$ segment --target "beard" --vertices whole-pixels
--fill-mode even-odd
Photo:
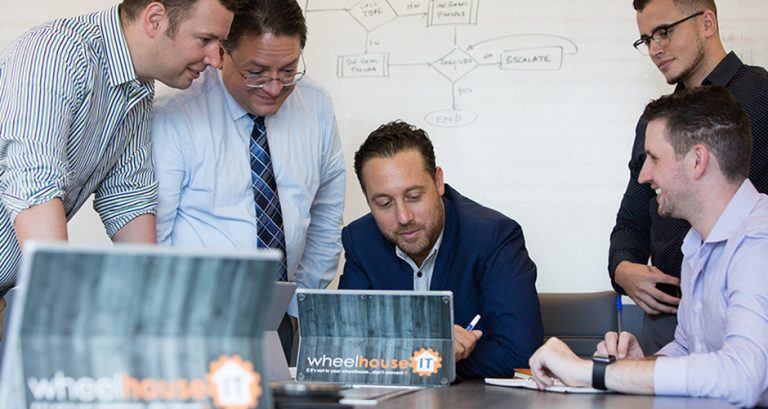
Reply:
[[[704,58],[705,52],[705,47],[703,42],[697,37],[696,44],[695,43],[696,50],[696,54],[693,60],[686,66],[676,75],[667,79],[667,84],[674,85],[683,81],[687,78],[691,76],[692,74],[701,63]]]
[[[394,231],[388,232],[384,235],[388,240],[392,242],[410,257],[411,259],[420,263],[426,258],[439,237],[443,230],[445,218],[442,200],[438,200],[435,210],[435,217],[427,222],[426,224],[410,223],[404,226],[400,226]],[[418,230],[423,233],[410,240],[403,238],[402,233],[414,231]]]

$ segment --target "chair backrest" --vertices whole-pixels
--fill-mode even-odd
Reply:
[[[542,318],[546,340],[550,337],[555,336],[564,341],[577,355],[584,356],[592,355],[598,342],[602,340],[606,332],[617,330],[617,318],[616,293],[611,291],[583,293],[540,293],[539,298],[541,305]]]

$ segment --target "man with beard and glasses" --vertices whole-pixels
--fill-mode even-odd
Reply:
[[[717,11],[714,0],[634,0],[640,37],[633,45],[642,53],[649,56],[670,85],[676,85],[675,93],[701,86],[722,86],[727,88],[740,103],[750,119],[754,146],[749,177],[759,192],[768,192],[768,72],[760,67],[747,66],[732,52],[727,54],[720,39]],[[630,296],[644,312],[642,338],[645,351],[654,352],[672,340],[677,321],[675,315],[680,299],[680,269],[682,258],[681,247],[683,239],[690,226],[687,221],[672,218],[658,212],[657,193],[648,186],[638,182],[638,176],[645,159],[644,149],[646,122],[641,119],[638,123],[629,166],[630,179],[617,214],[615,226],[611,234],[608,269],[614,288],[621,293]]]
[[[354,167],[371,212],[350,224],[341,231],[346,260],[339,289],[416,290],[451,290],[454,295],[454,350],[458,375],[465,378],[512,376],[515,368],[525,367],[533,351],[542,343],[543,335],[539,303],[535,287],[536,267],[528,256],[521,227],[512,219],[468,199],[443,182],[443,170],[436,166],[433,146],[425,132],[400,121],[383,125],[371,133],[355,154]],[[481,318],[474,331],[464,329],[477,313]]]

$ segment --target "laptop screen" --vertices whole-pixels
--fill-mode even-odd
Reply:
[[[98,249],[60,245],[39,245],[27,250],[14,303],[1,376],[0,402],[4,408],[29,407],[36,403],[63,404],[68,408],[91,407],[95,403],[186,403],[194,407],[229,407],[221,402],[249,403],[268,399],[261,371],[263,362],[261,339],[280,255],[274,252],[243,254],[195,251],[139,246],[124,246]]]

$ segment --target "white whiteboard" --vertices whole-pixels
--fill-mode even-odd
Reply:
[[[346,223],[368,212],[352,169],[352,155],[368,133],[383,123],[399,118],[426,129],[435,143],[438,164],[444,168],[447,182],[464,194],[517,220],[523,227],[531,256],[539,268],[538,291],[596,291],[610,288],[606,271],[609,236],[628,177],[627,167],[636,121],[647,101],[672,90],[649,60],[631,47],[638,34],[630,1],[516,0],[300,0],[307,13],[309,36],[305,54],[309,74],[324,83],[334,98],[348,168]],[[768,4],[765,0],[719,0],[718,4],[722,35],[727,50],[735,50],[747,64],[768,66],[768,31],[765,27]],[[0,48],[31,26],[54,17],[72,15],[109,6],[113,2],[94,0],[1,0]],[[98,217],[89,209],[83,209],[70,224],[70,237],[77,242],[106,242]]]

